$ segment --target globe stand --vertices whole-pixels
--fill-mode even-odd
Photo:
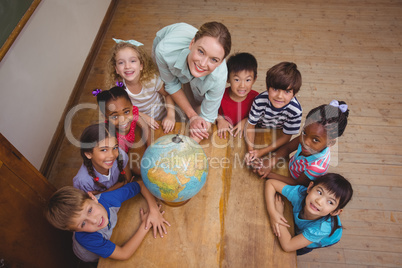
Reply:
[[[190,199],[180,202],[170,202],[162,200],[160,201],[163,203],[171,207],[179,207],[184,205],[192,199],[190,197]]]

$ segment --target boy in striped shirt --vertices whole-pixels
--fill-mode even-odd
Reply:
[[[245,130],[245,134],[248,150],[245,157],[245,161],[249,166],[254,161],[271,152],[290,141],[292,135],[298,134],[300,127],[302,116],[302,108],[295,96],[300,89],[302,82],[301,75],[295,63],[289,62],[281,62],[268,70],[266,76],[266,86],[267,90],[259,94],[255,99],[251,108]],[[256,128],[271,128],[282,129],[281,135],[270,144],[258,147],[254,145]]]

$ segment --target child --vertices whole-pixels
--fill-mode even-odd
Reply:
[[[330,147],[336,143],[336,138],[341,136],[344,132],[347,125],[347,121],[349,112],[346,102],[333,100],[329,105],[322,105],[313,109],[308,113],[302,133],[299,137],[294,139],[282,147],[277,151],[275,156],[272,160],[264,159],[261,167],[257,169],[258,173],[263,178],[276,179],[292,185],[299,184],[307,186],[313,180],[327,172],[330,160]],[[297,149],[296,154],[289,160],[289,170],[292,177],[287,177],[273,173],[270,173],[271,169],[270,167],[274,166],[279,159],[287,156]]]
[[[351,183],[339,174],[329,173],[310,182],[308,187],[299,185],[295,186],[290,186],[283,182],[276,180],[266,180],[265,195],[267,208],[270,218],[272,229],[274,233],[278,238],[283,250],[287,252],[297,250],[297,255],[302,255],[312,251],[312,249],[331,246],[339,241],[342,235],[342,227],[339,216],[346,205],[352,197],[353,191]],[[285,227],[289,227],[283,213],[284,209],[284,204],[279,194],[275,193],[280,193],[290,201],[293,207],[293,215],[295,223],[295,235],[293,238],[289,231]]]
[[[73,250],[77,257],[86,262],[97,262],[99,257],[123,260],[128,259],[136,250],[149,230],[149,227],[153,226],[153,234],[155,238],[158,230],[161,237],[167,233],[165,225],[170,226],[163,216],[164,212],[160,212],[160,208],[153,197],[144,185],[142,181],[129,183],[116,190],[100,194],[95,197],[91,192],[87,193],[83,191],[70,186],[65,186],[52,195],[48,203],[46,214],[48,221],[55,227],[59,229],[73,231]],[[141,225],[137,231],[124,245],[120,246],[116,245],[109,240],[115,227],[117,222],[118,210],[123,202],[139,193],[140,191],[148,203],[149,210],[147,213],[140,209]]]
[[[122,81],[133,105],[137,106],[139,110],[139,114],[152,130],[159,129],[159,124],[154,120],[162,120],[162,125],[165,134],[169,132],[175,127],[175,116],[174,103],[172,98],[164,89],[163,83],[158,74],[158,70],[152,60],[141,46],[142,44],[134,40],[125,41],[117,39],[113,39],[116,43],[113,49],[111,57],[109,61],[109,66],[110,78],[114,81]],[[166,109],[164,103],[164,98],[166,102]]]
[[[217,119],[218,137],[226,139],[226,132],[228,131],[231,135],[236,137],[238,133],[241,139],[247,117],[254,99],[258,94],[258,92],[251,89],[257,78],[257,61],[254,56],[248,53],[238,53],[231,56],[227,62],[228,74],[228,78],[227,82],[231,85],[227,87],[224,93],[218,113],[219,114]]]
[[[114,134],[114,126],[109,127],[109,124],[101,123],[88,126],[83,132],[80,138],[81,150],[80,150],[83,163],[77,174],[73,179],[73,186],[84,191],[96,194],[109,190],[113,190],[119,188],[127,182],[126,175],[131,179],[131,172],[127,164],[128,160],[127,154],[121,149],[118,146],[117,140]]]
[[[246,127],[246,133],[248,152],[245,157],[246,164],[250,165],[253,160],[275,150],[289,141],[292,135],[298,134],[301,122],[302,114],[302,108],[295,96],[299,91],[302,83],[301,75],[297,68],[296,64],[289,62],[281,62],[268,70],[266,76],[266,86],[267,90],[256,97],[253,103],[249,116],[248,123]],[[263,149],[254,149],[255,131],[255,126],[266,128],[273,128],[282,129],[282,135],[275,141]]]
[[[147,133],[149,128],[145,128],[145,122],[141,124],[141,119],[139,117],[139,112],[137,107],[133,105],[126,91],[121,87],[117,86],[108,90],[99,92],[96,96],[99,107],[100,110],[105,117],[107,122],[111,123],[116,129],[116,136],[118,140],[119,147],[123,149],[128,154],[130,148],[133,146],[135,138],[135,129],[137,121]],[[144,132],[144,137],[148,137],[148,134]],[[147,138],[147,146],[151,141]]]

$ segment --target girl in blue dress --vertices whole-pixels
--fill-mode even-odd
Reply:
[[[267,208],[270,218],[271,226],[274,233],[278,238],[282,248],[285,252],[297,251],[297,255],[302,255],[311,252],[313,249],[331,246],[339,241],[342,235],[342,227],[339,216],[346,205],[351,199],[353,194],[353,190],[349,181],[339,174],[329,173],[310,182],[308,187],[301,185],[292,186],[277,180],[267,180],[265,188],[265,196]],[[279,193],[286,197],[291,203],[293,207],[293,214],[295,226],[295,234],[293,237],[286,227],[290,227],[284,215],[284,203],[281,198]]]

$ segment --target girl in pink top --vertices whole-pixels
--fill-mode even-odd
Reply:
[[[127,93],[122,87],[116,86],[109,90],[94,92],[97,98],[98,105],[100,110],[105,117],[107,122],[114,126],[116,129],[116,137],[118,142],[118,146],[128,154],[129,150],[133,147],[135,139],[135,130],[137,122],[140,122],[139,112],[137,107],[133,106]],[[140,174],[139,166],[137,171],[133,166],[133,171],[138,174]],[[144,121],[141,126],[145,125]],[[147,137],[147,135],[143,135],[143,137]]]
[[[336,143],[336,139],[342,135],[347,125],[347,121],[349,113],[348,107],[345,102],[334,100],[328,105],[321,105],[311,110],[308,114],[301,135],[278,149],[275,156],[271,159],[259,159],[252,164],[254,171],[258,173],[263,178],[280,180],[288,184],[293,185],[299,184],[308,186],[310,182],[314,180],[318,177],[327,173],[330,160],[330,147]],[[275,173],[271,173],[271,169],[278,163],[295,150],[297,150],[295,155],[289,160],[289,169],[291,177],[280,175]]]

